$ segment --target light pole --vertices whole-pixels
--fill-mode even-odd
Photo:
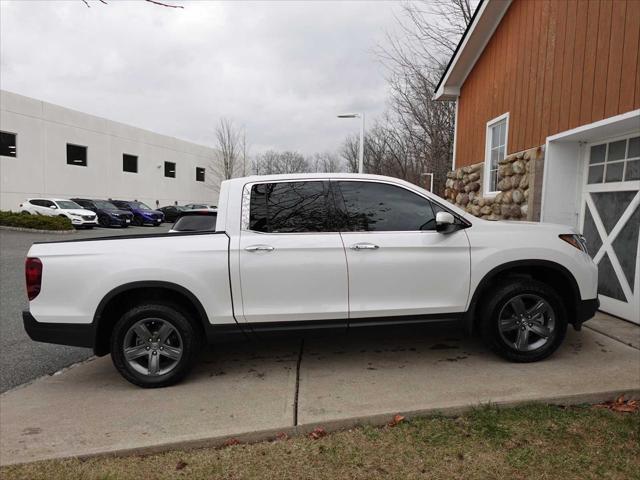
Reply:
[[[363,162],[364,154],[364,139],[365,117],[365,113],[351,113],[349,114],[341,114],[336,117],[341,118],[361,118],[360,140],[359,144],[358,173],[363,173],[364,165],[364,160]]]
[[[429,190],[432,194],[433,192],[433,188],[434,174],[432,173],[422,173],[421,176],[430,176],[430,188]]]

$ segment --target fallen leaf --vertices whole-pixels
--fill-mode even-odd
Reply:
[[[638,411],[640,408],[640,402],[637,400],[624,400],[624,395],[621,395],[613,401],[604,402],[599,404],[594,405],[595,408],[601,408],[608,409],[612,411],[620,412],[625,413],[632,413]]]
[[[234,438],[229,438],[231,439],[226,440],[224,444],[226,446],[232,446],[240,444],[240,442],[238,439]]]
[[[327,433],[324,428],[320,427],[316,427],[309,435],[312,439],[316,440],[325,436],[326,436]]]
[[[288,439],[289,438],[286,432],[280,432],[276,434],[276,439],[282,441],[284,441]]]
[[[181,470],[185,468],[188,464],[182,460],[180,460],[176,465],[175,469],[177,470]]]
[[[405,420],[405,417],[401,415],[397,414],[398,415],[395,415],[391,422],[388,423],[388,426],[393,427],[397,425]]]

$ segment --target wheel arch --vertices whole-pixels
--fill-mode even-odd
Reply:
[[[480,318],[478,314],[482,303],[484,294],[491,291],[492,284],[496,281],[511,277],[515,278],[519,277],[530,278],[543,282],[555,289],[563,300],[567,311],[569,323],[575,324],[578,305],[581,298],[578,284],[575,278],[567,268],[555,262],[546,260],[519,260],[505,263],[494,268],[487,273],[478,284],[473,294],[464,322],[467,333],[474,333],[477,329]]]
[[[120,317],[127,309],[143,300],[159,300],[174,303],[185,309],[186,313],[195,318],[197,327],[201,329],[201,334],[205,335],[209,321],[207,313],[199,300],[193,293],[183,286],[174,283],[163,281],[137,281],[118,286],[105,295],[98,305],[94,314],[93,323],[95,332],[94,353],[99,356],[105,355],[110,352],[109,341],[113,327]]]

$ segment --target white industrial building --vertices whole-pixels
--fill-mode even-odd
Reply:
[[[61,198],[79,197],[105,199],[140,200],[155,208],[157,201],[160,206],[172,204],[201,203],[216,204],[220,180],[212,178],[211,167],[216,155],[215,149],[137,128],[6,91],[0,91],[0,210],[16,210],[21,202],[28,198],[43,196]]]

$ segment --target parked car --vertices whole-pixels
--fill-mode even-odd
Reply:
[[[217,212],[214,212],[206,210],[189,210],[183,212],[168,233],[207,231],[215,231],[216,229]]]
[[[175,222],[179,217],[181,213],[187,210],[187,208],[183,206],[178,206],[171,205],[163,207],[157,209],[162,212],[164,216],[164,220],[168,222]]]
[[[132,224],[136,226],[142,226],[146,224],[150,224],[156,226],[160,225],[164,219],[164,214],[160,211],[151,209],[151,208],[142,202],[134,201],[113,200],[110,202],[120,209],[130,211],[133,215]]]
[[[110,202],[105,200],[96,200],[80,198],[73,198],[72,200],[84,208],[92,211],[96,213],[98,224],[103,227],[119,226],[125,228],[131,224],[134,215],[129,211],[120,209]]]
[[[320,329],[354,330],[374,325],[396,326],[446,321],[462,326],[467,333],[479,332],[490,349],[512,362],[534,362],[548,357],[560,346],[570,323],[576,330],[597,311],[597,268],[586,251],[585,240],[571,227],[560,225],[489,221],[474,217],[420,187],[398,179],[373,175],[337,174],[307,174],[239,178],[222,182],[216,232],[187,232],[35,243],[29,250],[25,266],[30,310],[23,312],[25,330],[33,340],[92,348],[97,356],[110,353],[115,366],[126,380],[143,387],[159,387],[176,383],[189,372],[204,341],[212,341],[226,334],[252,335],[256,332]]]
[[[190,210],[202,210],[217,211],[217,206],[204,204],[200,203],[191,203],[193,204],[189,204],[185,205],[185,209]]]
[[[20,213],[50,216],[57,216],[69,218],[73,226],[77,228],[81,227],[90,229],[97,225],[96,217],[95,213],[82,207],[76,203],[68,199],[46,198],[32,198],[20,204],[19,209]]]

